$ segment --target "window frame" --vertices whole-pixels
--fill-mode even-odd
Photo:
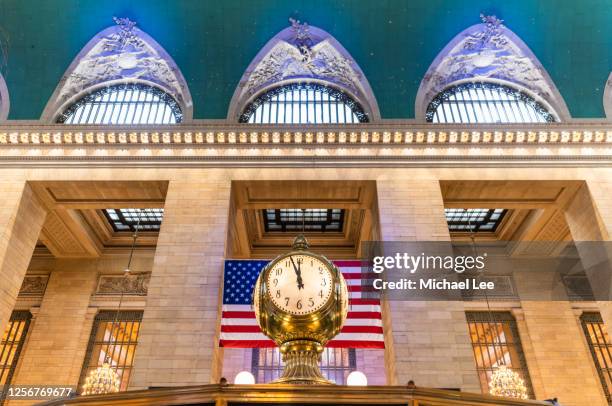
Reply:
[[[495,233],[508,215],[510,210],[501,208],[445,208],[445,218],[449,231],[453,233],[459,233],[463,232],[468,233]],[[447,210],[487,210],[484,219],[480,221],[472,220],[474,221],[454,221],[450,220],[447,214]],[[490,220],[497,210],[502,210],[497,220]],[[485,229],[481,230],[481,228],[492,222],[494,222],[494,226],[490,229]],[[452,228],[451,227],[465,225],[465,229]]]
[[[265,233],[302,232],[302,224],[304,224],[304,233],[340,233],[344,231],[346,215],[346,210],[344,209],[331,208],[323,209],[303,209],[270,208],[266,209],[262,209],[262,216]],[[327,219],[323,221],[308,221],[308,215],[305,216],[306,220],[304,222],[298,219],[295,221],[282,221],[282,210],[295,210],[299,212],[301,210],[327,210]],[[274,210],[275,219],[273,224],[280,226],[281,230],[271,228],[271,221],[268,220],[268,215],[270,210]],[[338,224],[338,228],[327,229],[332,225],[336,223]],[[320,229],[309,229],[308,226],[320,226]],[[339,214],[339,219],[333,219],[334,214]],[[333,212],[336,210],[340,212]]]
[[[538,101],[532,96],[525,91],[507,84],[494,81],[468,81],[464,82],[454,83],[446,87],[440,92],[429,102],[425,111],[425,121],[434,124],[530,124],[558,122],[555,117],[544,104]],[[510,102],[518,103],[522,102],[534,110],[536,114],[543,118],[544,122],[527,120],[519,121],[502,121],[498,122],[476,121],[455,121],[453,116],[453,121],[437,122],[433,121],[439,108],[446,103],[453,103],[460,107],[469,104],[481,106],[485,105],[488,111],[491,111],[491,102],[507,104]],[[465,90],[483,90],[494,90],[515,98],[514,100],[462,100],[461,103],[449,100],[449,98]],[[465,112],[459,112],[460,116],[470,116],[464,107]],[[507,115],[505,110],[502,114]],[[476,111],[473,107],[471,111]]]
[[[90,103],[96,103],[107,104],[107,108],[113,103],[120,104],[125,102],[107,101],[98,102],[95,98],[102,97],[107,94],[111,94],[116,91],[121,91],[125,90],[130,91],[138,90],[157,97],[160,99],[158,103],[165,103],[170,109],[171,113],[175,118],[175,123],[163,123],[161,124],[153,123],[71,123],[67,125],[124,125],[128,126],[137,125],[174,125],[183,122],[184,114],[180,105],[172,96],[162,89],[149,83],[137,82],[111,82],[103,85],[88,89],[74,98],[72,102],[63,108],[56,118],[55,122],[59,124],[67,124],[66,121],[82,107]],[[125,103],[137,104],[138,102],[130,101]],[[150,103],[151,101],[145,100],[144,103]],[[96,117],[99,111],[96,110]]]
[[[128,344],[119,344],[119,346],[130,345],[134,345],[134,352],[137,349],[140,332],[142,326],[143,310],[100,310],[96,315],[92,324],[90,335],[87,348],[83,362],[81,372],[77,389],[77,393],[81,393],[84,384],[89,372],[93,367],[90,366],[90,361],[94,351],[94,347],[99,343],[96,339],[101,322],[107,323],[110,322],[112,327],[115,317],[118,312],[117,323],[126,322],[139,323],[138,330],[138,334],[135,342],[128,341]],[[122,373],[129,369],[129,374],[126,385],[129,385],[134,365],[134,357],[132,357],[132,363],[127,369],[124,364],[113,369],[122,369]],[[106,344],[107,348],[111,345],[118,346],[110,341],[107,344],[104,340],[102,345]],[[101,365],[96,364],[95,369]],[[124,378],[122,374],[121,378],[122,382]]]
[[[131,222],[126,219],[122,210],[138,210],[138,208],[122,208],[110,209],[102,209],[103,214],[115,232],[135,232],[137,222]],[[139,232],[159,232],[163,221],[164,212],[164,208],[145,208],[139,210],[161,210],[161,219],[159,222],[155,221],[140,220]],[[117,221],[112,218],[108,210],[114,210],[115,214],[119,217],[119,223],[127,227],[127,229],[122,229],[117,226]],[[147,217],[146,213],[143,217]]]
[[[4,358],[5,352],[9,341],[3,342],[4,334],[8,331],[7,338],[14,327],[16,322],[24,322],[19,339],[11,341],[11,347],[9,350],[9,354],[16,342],[17,346],[13,355],[11,365],[0,364],[0,377],[4,376],[4,372],[8,369],[5,382],[0,385],[0,406],[4,402],[7,394],[5,391],[9,386],[17,368],[21,353],[25,344],[32,318],[30,311],[24,310],[14,310],[11,314],[7,328],[0,336],[0,361]]]
[[[353,123],[343,122],[326,122],[298,123],[300,122],[284,123],[272,122],[268,123],[262,122],[256,122],[250,124],[273,125],[281,124],[292,125],[301,125],[310,124],[314,125],[337,124],[357,124],[370,122],[370,118],[358,101],[344,91],[328,84],[315,81],[299,81],[280,84],[267,88],[260,92],[256,97],[252,98],[241,111],[238,121],[240,123],[249,123],[251,116],[255,114],[259,107],[270,101],[274,97],[285,93],[289,90],[293,91],[306,89],[307,90],[319,91],[328,95],[327,97],[336,99],[336,106],[342,105],[347,106],[356,117],[358,121]],[[296,103],[307,105],[311,102],[316,103],[318,100],[293,100],[287,101],[283,102],[285,107]],[[327,102],[331,106],[331,100]]]
[[[589,325],[597,324],[599,329],[601,330],[602,338],[605,340],[607,333],[605,324],[599,312],[583,312],[580,317],[580,321],[593,363],[597,371],[604,394],[606,397],[608,404],[612,405],[612,385],[610,388],[606,382],[606,373],[608,376],[608,380],[612,383],[612,364],[604,368],[600,363],[596,347],[605,347],[608,359],[612,359],[612,342],[609,341],[610,337],[608,335],[608,341],[594,343],[592,340],[588,329]],[[605,357],[601,357],[605,362]]]
[[[502,358],[497,356],[498,350],[504,355],[504,345],[508,348],[507,355],[511,358],[512,351],[510,351],[510,347],[514,347],[514,351],[518,359],[518,366],[512,365],[507,368],[519,373],[526,386],[529,399],[534,399],[535,397],[529,371],[516,320],[510,311],[496,311],[492,312],[484,311],[466,311],[465,313],[470,341],[480,385],[483,389],[482,372],[486,378],[486,387],[489,388],[490,378],[489,373],[493,372],[493,367],[483,368],[479,367],[476,352],[476,347],[493,346],[495,353],[495,361],[497,362]],[[486,340],[483,342],[472,342],[471,325],[476,323],[489,325],[494,324],[506,324],[512,336],[509,342],[507,338],[504,343],[496,343],[493,337],[491,344]]]
[[[266,383],[279,378],[283,371],[282,356],[278,347],[269,347],[265,348],[252,348],[251,371],[254,376],[257,383]],[[348,350],[348,365],[339,365],[335,364],[331,366],[320,365],[320,369],[325,378],[330,379],[328,373],[333,372],[335,377],[339,372],[344,374],[342,382],[335,382],[338,384],[345,384],[346,377],[351,372],[357,370],[357,362],[356,349],[352,348],[335,348],[325,347],[323,351],[329,354],[331,351],[342,350]],[[272,365],[259,365],[260,354],[261,350],[274,352],[265,360],[272,359]],[[262,371],[265,379],[267,371],[270,375],[271,379],[266,382],[260,382],[259,376]],[[326,354],[322,354],[322,361],[325,355]]]

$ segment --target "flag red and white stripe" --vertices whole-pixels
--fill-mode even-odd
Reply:
[[[380,299],[362,298],[362,270],[360,261],[352,260],[348,261],[333,261],[345,277],[349,292],[349,309],[347,319],[341,332],[327,344],[327,347],[346,348],[367,348],[380,349],[384,348],[384,341]],[[276,347],[274,342],[264,335],[258,326],[253,308],[250,304],[236,304],[224,299],[222,311],[220,346],[238,348]],[[224,295],[229,291],[224,288]],[[227,269],[225,275],[227,279]]]

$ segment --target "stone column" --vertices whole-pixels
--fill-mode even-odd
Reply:
[[[0,181],[0,334],[5,331],[11,313],[14,307],[17,296],[46,216],[46,211],[25,181]]]
[[[386,357],[388,380],[390,384],[405,384],[412,379],[419,386],[438,388],[459,388],[464,391],[480,392],[480,388],[466,320],[463,302],[421,301],[386,301],[383,307],[387,350]],[[450,236],[444,214],[444,206],[439,182],[434,180],[377,181],[377,189],[381,240],[386,241],[450,241]]]
[[[612,270],[610,266],[612,262],[612,181],[589,181],[581,187],[565,211],[566,218],[573,240],[577,242],[578,250],[583,264],[587,268],[587,275],[598,299],[612,299]],[[609,333],[612,338],[612,301],[600,300],[598,303],[602,317]],[[599,247],[592,243],[580,244],[585,241],[607,241]]]
[[[21,356],[20,367],[13,383],[17,385],[56,385],[77,386],[79,380],[90,333],[94,314],[88,306],[96,285],[97,273],[80,270],[62,270],[61,261],[59,261],[52,272],[40,307]]]
[[[164,218],[159,235],[135,361],[134,374],[131,381],[131,388],[144,388],[152,386],[169,386],[207,384],[217,380],[220,368],[218,344],[219,302],[230,199],[230,180],[212,181],[196,179],[170,181],[166,199]]]
[[[565,300],[534,300],[542,291],[543,287],[554,286],[554,281],[557,276],[554,272],[534,272],[529,274],[521,273],[520,277],[515,276],[514,280],[519,296],[528,298],[521,301],[522,317],[521,324],[521,340],[524,346],[528,343],[526,354],[530,374],[537,399],[558,398],[560,403],[565,406],[596,405],[606,406],[606,400],[597,377],[593,370],[588,348],[585,346],[582,329],[569,301]]]

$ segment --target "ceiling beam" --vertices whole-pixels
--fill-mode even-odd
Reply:
[[[55,206],[59,208],[68,210],[73,209],[79,209],[83,210],[92,209],[99,209],[138,208],[164,208],[165,199],[154,199],[150,200],[134,199],[68,199],[64,200],[55,200]]]

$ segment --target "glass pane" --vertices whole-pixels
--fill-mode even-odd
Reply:
[[[124,208],[120,209],[105,209],[104,213],[115,231],[135,231],[138,225],[140,230],[157,231],[160,229],[164,213],[164,209],[151,209]]]
[[[483,393],[488,393],[490,379],[495,368],[501,365],[505,365],[519,374],[524,380],[529,392],[529,396],[533,397],[529,376],[522,350],[515,321],[511,314],[506,312],[494,312],[490,314],[486,312],[467,312],[468,326],[478,373]]]
[[[610,342],[606,327],[599,313],[584,313],[581,317],[582,326],[586,338],[596,367],[600,378],[601,384],[607,397],[608,403],[612,403],[612,343]]]
[[[442,92],[429,104],[426,114],[426,118],[429,122],[452,123],[519,123],[550,122],[555,121],[553,116],[539,103],[529,96],[517,90],[507,86],[494,83],[479,83],[473,82],[450,87]]]
[[[476,232],[481,231],[494,232],[505,216],[508,210],[504,209],[465,209],[445,208],[445,214],[449,230],[454,231],[471,231]]]
[[[331,231],[340,232],[343,230],[344,218],[345,209],[265,209],[262,213],[262,218],[264,223],[265,231],[287,231],[292,232],[305,230],[306,231],[327,232]]]
[[[23,346],[31,318],[31,314],[27,311],[14,311],[11,315],[6,329],[2,333],[0,343],[0,385],[6,384],[10,384]],[[0,386],[0,404],[2,404],[4,395]]]
[[[137,344],[138,334],[143,312],[127,312],[101,311],[95,318],[88,348],[89,355],[83,366],[79,387],[80,391],[88,373],[104,363],[107,362],[113,366],[121,378],[121,390],[126,390],[129,383],[131,369]]]
[[[240,122],[252,122],[266,124],[282,123],[295,124],[347,123],[367,122],[368,118],[359,105],[347,95],[341,91],[318,84],[310,83],[297,83],[283,86],[271,90],[256,98],[244,111],[240,118]]]
[[[117,124],[121,125],[142,124],[172,124],[182,121],[182,112],[177,102],[169,95],[158,88],[143,84],[135,84],[124,84],[114,85],[99,89],[83,97],[71,106],[58,118],[58,122],[69,124]]]

